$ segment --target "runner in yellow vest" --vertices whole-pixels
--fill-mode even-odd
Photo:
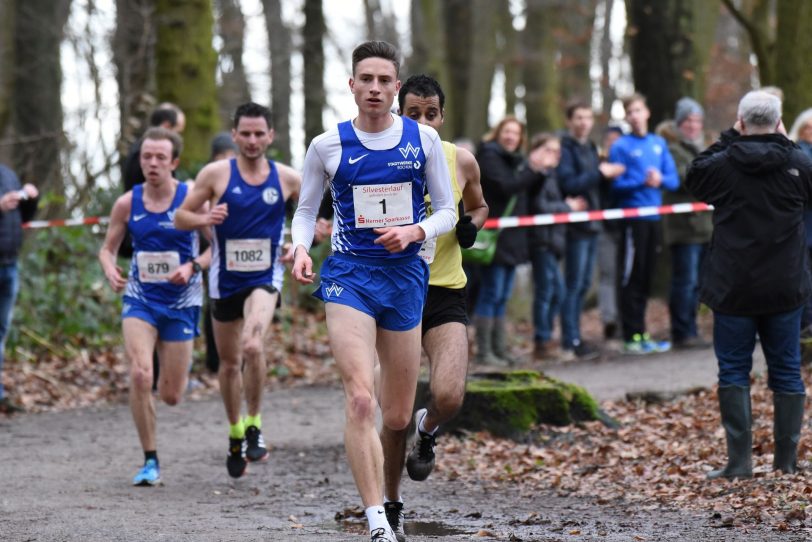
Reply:
[[[488,208],[481,191],[479,167],[472,153],[451,143],[443,142],[444,152],[448,163],[454,198],[458,211],[458,221],[455,230],[440,236],[433,242],[425,242],[420,254],[430,265],[429,289],[424,306],[422,324],[422,343],[430,362],[431,403],[416,412],[417,438],[406,459],[407,430],[395,431],[384,427],[381,437],[384,450],[385,508],[387,518],[399,541],[405,541],[400,485],[404,459],[411,479],[421,481],[428,477],[434,466],[435,433],[441,424],[447,422],[458,412],[463,402],[468,364],[467,317],[465,287],[467,280],[462,268],[461,247],[470,247],[488,215]],[[416,75],[409,78],[400,89],[398,98],[400,114],[439,130],[443,123],[444,94],[437,81],[427,75]],[[464,214],[459,216],[459,202],[463,202]],[[427,211],[431,211],[427,195]]]

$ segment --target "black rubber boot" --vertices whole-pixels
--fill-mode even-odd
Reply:
[[[750,391],[750,387],[728,386],[718,388],[718,393],[722,425],[725,430],[728,456],[727,465],[722,469],[713,470],[707,474],[707,479],[726,478],[752,478],[752,440],[751,425],[752,421]]]
[[[797,469],[797,449],[800,438],[806,394],[789,394],[775,393],[773,397],[774,403],[774,441],[775,445],[773,466],[775,470],[779,470],[785,473],[795,473]]]

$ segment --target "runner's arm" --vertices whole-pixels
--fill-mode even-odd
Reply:
[[[433,211],[432,215],[417,224],[423,231],[426,239],[435,238],[453,229],[456,222],[456,211],[451,186],[451,181],[446,159],[439,136],[433,129],[421,125],[421,129],[426,129],[430,130],[429,136],[431,145],[426,151],[426,181],[432,204]]]
[[[315,223],[325,185],[326,177],[325,167],[314,144],[310,144],[305,157],[301,178],[301,187],[299,195],[298,205],[291,224],[292,243],[294,250],[301,245],[307,253],[311,247],[315,231]]]
[[[98,258],[105,276],[112,289],[117,293],[122,291],[126,285],[127,280],[121,267],[117,265],[116,255],[127,230],[127,223],[131,209],[132,193],[128,192],[117,199],[112,209],[107,231],[101,248],[98,254]]]
[[[289,166],[277,162],[277,166],[284,194],[283,195],[286,202],[291,199],[296,200],[299,198],[302,184],[302,178],[298,171]]]
[[[301,179],[301,189],[297,208],[291,224],[291,230],[293,253],[293,264],[292,273],[295,279],[303,284],[309,284],[313,282],[312,259],[307,255],[314,239],[316,217],[327,178],[325,166],[313,142],[311,142],[305,157]]]
[[[175,227],[182,230],[203,229],[207,226],[221,223],[227,214],[227,209],[224,204],[218,205],[206,212],[200,213],[201,209],[214,197],[214,186],[218,173],[217,162],[205,166],[198,175],[193,187],[191,187],[180,207],[176,210],[174,221]]]
[[[480,179],[480,171],[479,166],[473,154],[469,151],[457,146],[457,164],[459,169],[463,176],[465,184],[462,192],[464,212],[467,215],[471,216],[471,222],[476,226],[477,230],[481,229],[488,216],[488,207],[483,194]]]

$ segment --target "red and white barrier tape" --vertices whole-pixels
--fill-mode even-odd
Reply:
[[[28,229],[36,229],[56,227],[64,227],[85,225],[104,224],[109,223],[109,217],[87,217],[83,218],[48,220],[40,220],[27,222],[22,224],[22,227]]]
[[[704,203],[683,203],[671,205],[633,208],[599,210],[591,211],[534,215],[528,216],[491,218],[486,221],[483,227],[487,229],[509,228],[585,222],[592,221],[615,220],[619,219],[661,215],[701,212],[712,210],[714,208]]]
[[[692,213],[713,210],[713,207],[703,203],[683,203],[656,207],[648,207],[598,210],[594,211],[531,215],[531,216],[493,218],[487,219],[483,227],[487,229],[507,228],[599,221],[660,215]],[[64,227],[86,225],[105,224],[109,222],[109,217],[87,217],[83,218],[33,221],[24,223],[22,227],[28,229],[37,229],[55,227]]]

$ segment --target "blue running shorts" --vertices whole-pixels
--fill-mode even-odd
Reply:
[[[198,327],[200,307],[191,307],[179,309],[173,309],[155,304],[151,304],[129,297],[123,297],[122,318],[137,318],[149,324],[157,329],[160,341],[183,341],[192,340],[201,334]]]
[[[376,258],[360,257],[338,253],[326,258],[320,269],[321,283],[313,295],[326,303],[336,303],[349,306],[374,318],[378,327],[392,331],[404,331],[412,329],[421,323],[423,307],[428,287],[429,270],[427,264],[419,256]]]

